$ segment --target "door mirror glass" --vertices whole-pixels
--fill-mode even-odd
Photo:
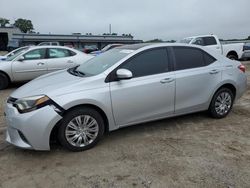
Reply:
[[[19,57],[18,61],[22,62],[22,60],[23,62],[25,58],[23,57],[25,56],[20,56],[22,57]]]
[[[131,79],[133,76],[131,71],[127,69],[118,69],[116,73],[118,79],[122,80],[123,79]]]

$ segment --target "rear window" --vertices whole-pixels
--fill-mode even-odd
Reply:
[[[217,43],[214,37],[210,36],[212,37],[203,37],[204,45],[207,46],[212,45],[216,45]]]

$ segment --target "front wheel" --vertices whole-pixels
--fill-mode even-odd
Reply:
[[[61,125],[59,128],[58,137],[60,142],[65,148],[70,150],[73,151],[83,151],[91,148],[94,147],[103,135],[104,133],[104,122],[102,116],[95,110],[91,108],[87,108],[81,107],[83,108],[76,108],[66,114],[62,121]]]
[[[233,93],[230,89],[226,88],[221,88],[223,89],[218,90],[213,97],[213,98],[210,105],[209,110],[210,113],[212,117],[217,118],[223,118],[227,116],[231,110],[233,105],[234,100],[234,96],[235,97]]]
[[[9,84],[9,80],[7,76],[5,74],[1,73],[0,74],[0,90],[7,88]]]

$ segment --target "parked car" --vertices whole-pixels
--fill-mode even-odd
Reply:
[[[84,46],[84,47],[81,51],[87,54],[90,54],[91,52],[99,50],[95,45],[88,45]]]
[[[241,97],[247,87],[247,78],[244,65],[237,61],[233,61],[205,48],[181,44],[138,44],[115,48],[100,55],[79,66],[40,77],[17,89],[8,99],[5,111],[8,126],[6,139],[9,143],[22,148],[40,150],[50,150],[50,141],[56,136],[65,148],[74,151],[81,151],[94,147],[106,131],[111,131],[131,125],[195,112],[208,110],[213,118],[224,118],[231,111],[234,101]]]
[[[247,44],[244,44],[243,48],[243,52],[242,59],[246,60],[250,59],[250,43],[245,43]]]
[[[105,52],[114,48],[124,45],[125,44],[110,44],[106,46],[101,50],[94,51],[89,54],[94,55],[95,55],[95,56]]]
[[[182,39],[180,42],[182,43],[199,45],[201,46],[205,46],[229,58],[229,59],[236,60],[241,59],[243,54],[243,47],[244,43],[225,44],[222,45],[220,42],[219,38],[215,35],[204,35],[200,36],[194,36]]]
[[[39,46],[60,46],[60,43],[58,42],[42,42],[37,45]]]
[[[25,51],[21,51],[13,56],[9,57],[4,61],[0,61],[0,89],[6,88],[12,82],[28,81],[33,79],[39,76],[58,70],[74,67],[83,63],[94,56],[87,55],[83,53],[73,49],[65,47],[53,46],[40,46],[38,47],[31,47]]]
[[[17,54],[30,48],[30,46],[23,46],[25,47],[21,47],[15,50],[14,50],[7,54],[3,56],[0,56],[0,60],[6,60],[6,59],[11,57],[12,56]]]

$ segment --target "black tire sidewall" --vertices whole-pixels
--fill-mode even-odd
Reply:
[[[70,111],[64,115],[64,117],[61,122],[58,133],[58,138],[63,147],[71,151],[75,151],[75,152],[87,150],[95,146],[102,137],[104,133],[104,122],[102,117],[99,112],[91,108],[87,108],[83,107],[81,108],[76,108]],[[80,115],[89,115],[94,118],[97,122],[99,127],[99,131],[97,136],[95,140],[90,144],[84,147],[77,147],[70,144],[67,140],[65,135],[65,131],[68,124],[71,120]]]
[[[234,55],[228,55],[227,57],[232,60],[238,60],[236,56]]]
[[[9,80],[7,76],[5,74],[1,73],[0,74],[0,90],[7,88],[9,84]]]
[[[233,106],[235,97],[233,93],[230,89],[226,88],[222,88],[218,90],[214,95],[210,104],[209,111],[211,116],[215,118],[220,119],[226,117],[230,112]],[[218,114],[215,109],[215,104],[217,97],[223,92],[227,92],[231,97],[232,103],[230,108],[226,114],[222,115]]]

